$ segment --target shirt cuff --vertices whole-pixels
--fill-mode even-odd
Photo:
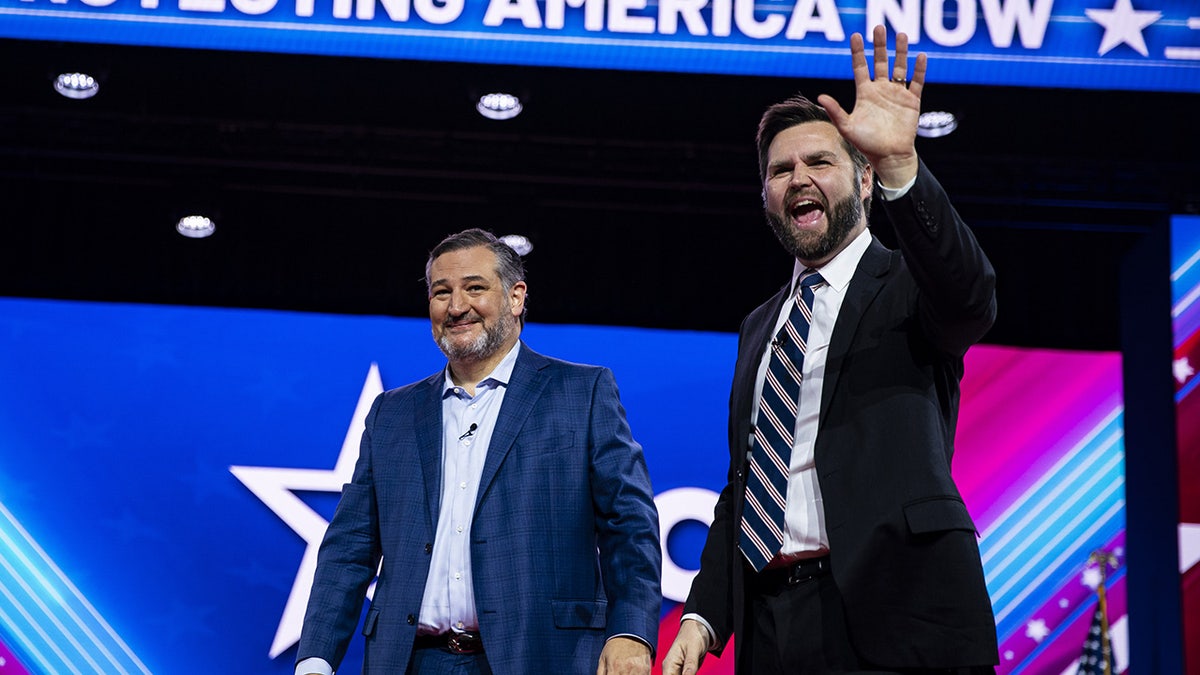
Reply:
[[[311,657],[298,662],[295,669],[295,675],[307,675],[315,673],[321,675],[333,675],[333,670],[329,663],[319,657]]]
[[[607,638],[606,642],[615,638],[621,637],[633,639],[643,644],[649,648],[652,655],[654,652],[654,647],[644,638],[635,634],[622,633],[624,634],[616,634]]]
[[[912,187],[915,183],[916,179],[915,175],[911,180],[904,185],[898,188],[892,188],[885,186],[881,183],[877,184],[885,201],[894,201],[904,196]]]
[[[708,640],[705,651],[711,651],[716,645],[716,639],[715,632],[711,625],[701,616],[695,613],[688,613],[681,616],[681,621],[689,619],[696,621],[706,630]]]

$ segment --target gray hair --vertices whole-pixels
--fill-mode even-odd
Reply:
[[[525,270],[523,261],[514,249],[490,232],[477,228],[472,228],[447,236],[430,252],[425,269],[425,279],[428,293],[432,287],[431,268],[435,259],[446,253],[478,247],[484,247],[493,253],[496,259],[496,272],[506,292],[511,290],[518,282],[525,281]],[[519,319],[523,326],[527,310],[527,306],[522,309]]]

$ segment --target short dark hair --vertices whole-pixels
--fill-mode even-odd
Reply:
[[[435,259],[446,253],[478,247],[484,247],[491,251],[496,259],[496,272],[506,292],[511,290],[518,282],[525,281],[525,270],[522,258],[514,249],[490,232],[477,228],[471,228],[454,234],[449,235],[433,248],[428,257],[425,269],[425,279],[428,293],[432,287],[431,268]],[[523,325],[528,306],[525,306],[519,318]]]
[[[832,123],[823,107],[797,93],[788,99],[770,106],[764,113],[759,125],[756,139],[758,152],[760,179],[765,181],[766,177],[769,148],[776,136],[786,129],[809,122],[819,121]],[[842,136],[842,144],[855,165],[859,175],[869,164],[865,155]]]

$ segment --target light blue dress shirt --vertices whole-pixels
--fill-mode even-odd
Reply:
[[[478,626],[471,569],[470,536],[472,517],[488,448],[521,346],[519,340],[493,371],[476,385],[474,397],[465,388],[454,385],[448,365],[445,371],[442,410],[443,439],[441,499],[430,569],[419,613],[419,633],[439,633],[451,630],[475,630]],[[313,673],[332,675],[332,667],[322,659],[314,657],[298,662],[294,675]]]

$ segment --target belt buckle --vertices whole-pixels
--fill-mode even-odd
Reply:
[[[447,639],[447,649],[451,652],[457,654],[472,654],[481,651],[482,646],[480,637],[478,634],[467,632],[452,632]]]
[[[794,566],[789,571],[786,582],[788,586],[794,586],[810,579],[811,575],[802,574],[798,566]]]
[[[819,572],[824,571],[826,564],[826,559],[822,558],[808,560],[801,560],[791,566],[788,573],[787,584],[793,586],[817,577]],[[812,562],[815,562],[815,569],[812,569]],[[809,569],[805,570],[806,562],[808,565]]]

